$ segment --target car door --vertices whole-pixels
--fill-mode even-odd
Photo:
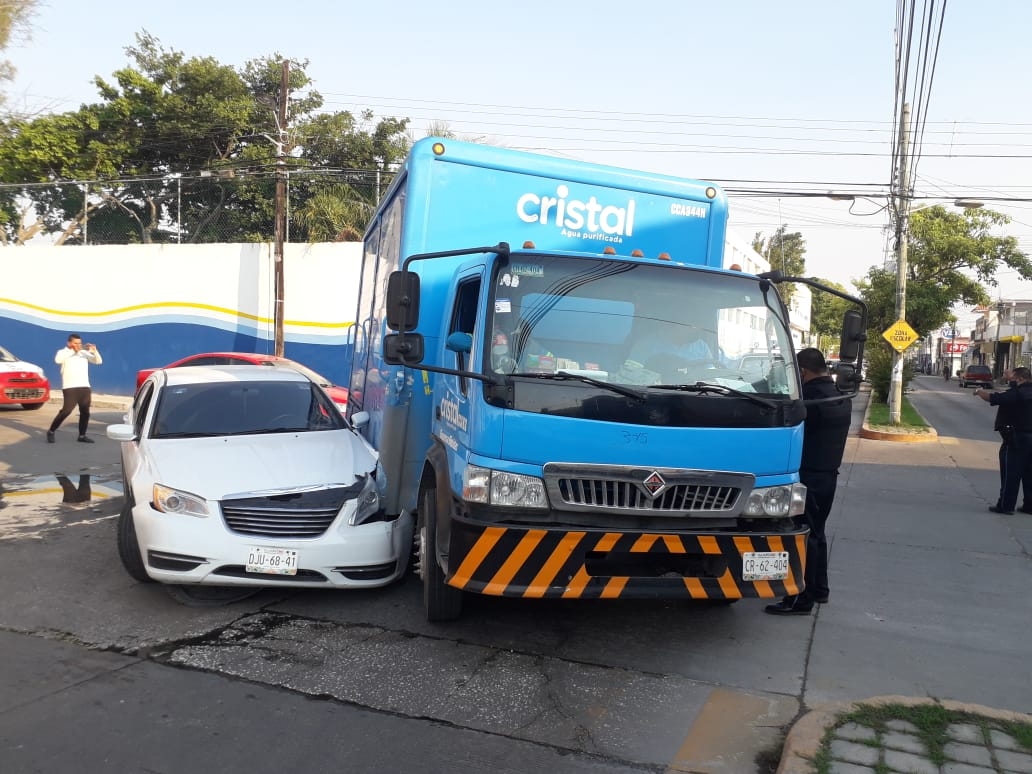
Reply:
[[[136,394],[128,417],[134,429],[134,437],[132,441],[121,442],[121,453],[124,479],[126,483],[131,482],[134,478],[142,463],[141,446],[145,433],[149,433],[149,416],[156,403],[155,396],[158,390],[154,379],[145,382]]]

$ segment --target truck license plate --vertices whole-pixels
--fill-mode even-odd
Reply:
[[[787,577],[789,566],[789,552],[744,552],[743,557],[743,580],[748,581],[782,580]]]
[[[296,550],[282,548],[262,546],[250,546],[248,550],[248,556],[245,570],[249,573],[284,575],[296,575],[298,563],[298,554]]]

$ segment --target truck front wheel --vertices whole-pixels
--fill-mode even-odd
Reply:
[[[424,490],[419,522],[419,564],[423,587],[423,595],[425,614],[428,621],[448,621],[457,619],[461,612],[463,591],[445,584],[445,576],[437,559],[436,533],[437,523],[437,489],[432,487]]]

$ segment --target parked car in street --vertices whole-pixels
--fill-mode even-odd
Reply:
[[[290,367],[303,373],[325,389],[342,414],[347,410],[348,389],[334,384],[313,370],[291,359],[264,354],[240,352],[213,352],[193,354],[163,367],[174,368],[183,366],[248,364]],[[137,390],[157,368],[138,370],[136,380]]]
[[[27,410],[38,410],[50,399],[50,384],[42,367],[20,359],[9,350],[0,345],[0,405],[18,405]]]
[[[960,387],[965,388],[971,385],[978,387],[992,388],[993,384],[993,377],[992,372],[989,366],[983,365],[972,364],[967,366],[959,372],[958,381]]]
[[[270,586],[336,588],[384,586],[404,576],[411,555],[412,527],[403,520],[385,520],[381,506],[383,476],[378,476],[378,455],[341,414],[322,388],[308,376],[291,368],[237,365],[233,366],[187,366],[157,370],[140,385],[125,423],[108,426],[107,437],[120,441],[125,500],[117,525],[118,554],[126,571],[136,580],[164,582],[174,597],[187,604],[225,603]]]

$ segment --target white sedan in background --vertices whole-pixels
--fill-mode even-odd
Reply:
[[[155,371],[138,390],[125,424],[108,426],[107,436],[121,442],[125,502],[117,526],[119,556],[127,572],[136,580],[164,582],[174,597],[187,604],[220,604],[242,598],[264,587],[354,588],[384,586],[404,576],[411,553],[412,523],[383,517],[377,453],[350,426],[321,387],[297,371],[255,365],[184,367]]]

